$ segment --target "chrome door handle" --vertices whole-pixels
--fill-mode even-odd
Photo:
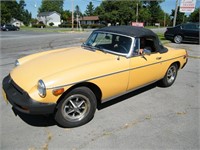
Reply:
[[[163,57],[157,57],[156,60],[159,60]]]

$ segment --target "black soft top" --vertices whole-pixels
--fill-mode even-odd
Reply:
[[[93,32],[106,32],[120,34],[128,36],[140,38],[143,37],[154,37],[154,41],[156,49],[161,53],[164,53],[168,51],[168,49],[163,46],[160,42],[158,37],[154,32],[149,29],[144,28],[140,27],[130,26],[108,26],[110,27],[106,27],[99,29],[98,29]]]
[[[96,30],[97,31],[111,32],[120,34],[129,36],[134,37],[146,37],[150,36],[157,37],[157,35],[152,31],[148,29],[140,27],[128,26],[109,26],[111,27],[106,27]]]

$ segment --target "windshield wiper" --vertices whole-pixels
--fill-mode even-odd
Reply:
[[[101,46],[96,45],[98,46],[94,47],[97,49],[95,50],[103,51],[101,52],[107,53],[106,49]]]
[[[82,44],[81,46],[88,50],[96,51],[97,50],[101,51],[105,53],[107,52],[106,49],[105,49],[100,46],[95,46],[97,47],[88,45],[85,44]]]
[[[97,48],[93,46],[85,45],[87,44],[82,44],[81,47],[86,48],[84,49],[95,51]]]

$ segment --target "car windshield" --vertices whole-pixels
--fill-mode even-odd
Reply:
[[[95,50],[100,50],[106,52],[108,52],[121,55],[125,55],[129,53],[131,47],[132,41],[133,40],[129,37],[121,35],[111,33],[97,32],[93,32],[86,42],[86,43],[83,44],[84,47],[89,48]]]

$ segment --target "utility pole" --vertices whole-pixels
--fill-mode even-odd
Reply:
[[[79,20],[78,17],[79,17],[78,13],[76,16],[77,26],[77,32],[78,30],[79,22],[78,24]]]
[[[176,0],[176,4],[174,17],[173,23],[173,27],[176,26],[176,21],[178,9],[178,0]]]
[[[166,24],[166,13],[164,13],[164,23],[163,25],[165,28]]]
[[[74,29],[74,0],[72,0],[72,32]]]
[[[138,3],[137,1],[136,13],[136,22],[138,22]]]

